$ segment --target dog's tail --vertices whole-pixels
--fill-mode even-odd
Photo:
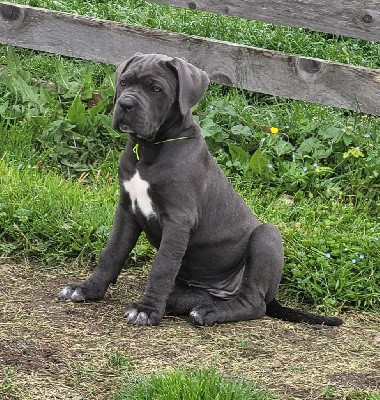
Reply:
[[[310,324],[316,324],[332,326],[338,326],[344,323],[340,318],[321,315],[301,311],[297,310],[287,307],[281,305],[276,299],[267,304],[266,313],[268,316],[292,322],[302,322]]]

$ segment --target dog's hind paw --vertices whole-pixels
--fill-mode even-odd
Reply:
[[[203,326],[211,326],[217,323],[217,314],[213,308],[214,307],[208,306],[210,307],[201,307],[193,309],[190,313],[190,322],[196,325]]]
[[[195,324],[199,325],[203,325],[203,319],[201,315],[199,314],[197,310],[192,310],[190,313],[190,321]]]

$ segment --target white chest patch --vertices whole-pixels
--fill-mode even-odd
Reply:
[[[148,196],[149,183],[141,178],[139,173],[140,172],[136,171],[132,178],[123,182],[123,186],[130,197],[132,205],[132,210],[135,212],[137,206],[146,218],[156,215],[155,214],[151,198]]]

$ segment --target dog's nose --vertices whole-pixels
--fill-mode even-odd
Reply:
[[[127,95],[128,96],[124,96],[119,99],[118,103],[121,108],[126,111],[131,111],[136,107],[137,103],[137,101],[133,96]]]

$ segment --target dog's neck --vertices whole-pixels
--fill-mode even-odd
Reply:
[[[197,136],[197,129],[190,129],[196,125],[190,112],[189,114],[184,116],[180,115],[175,121],[171,121],[170,125],[164,123],[156,135],[154,140],[149,142],[135,138],[132,138],[132,151],[135,155],[136,161],[151,159],[150,162],[155,158],[159,151],[161,146],[165,144],[165,143],[181,141],[184,139],[189,139]]]
[[[178,137],[185,136],[187,131],[190,126],[194,124],[193,118],[190,112],[184,116],[178,112],[177,118],[173,118],[173,117],[169,120],[164,122],[158,131],[155,138],[154,142],[164,141],[170,139],[174,139]]]
[[[189,136],[180,136],[180,137],[165,139],[165,140],[153,142],[152,145],[160,145],[168,142],[172,142],[181,140],[186,139],[191,139],[191,137]],[[137,161],[141,160],[140,159],[140,145],[141,144],[137,143],[132,147],[132,150],[136,157]]]
[[[148,141],[139,138],[135,135],[130,136],[133,145],[138,144],[144,147],[148,147],[154,145],[159,142],[161,143],[175,139],[185,136],[194,136],[195,134],[193,129],[188,129],[195,125],[192,115],[189,113],[184,116],[180,114],[174,119],[169,120],[164,122],[156,133],[154,138],[152,141]]]

